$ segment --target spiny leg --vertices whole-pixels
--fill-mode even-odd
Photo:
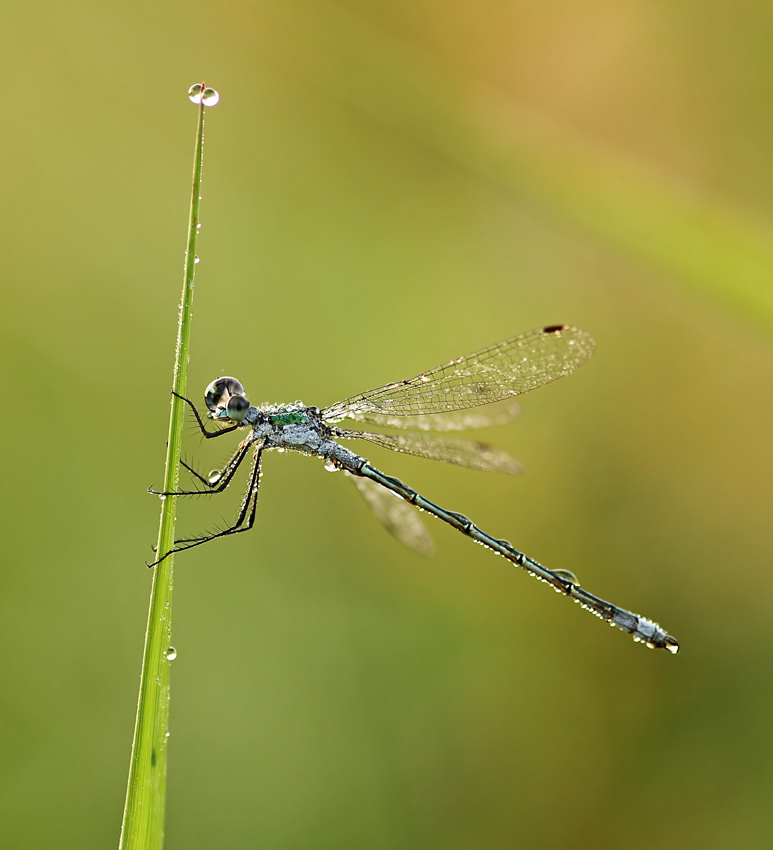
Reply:
[[[249,451],[250,443],[243,441],[221,471],[215,482],[210,482],[181,460],[182,465],[191,472],[210,489],[204,490],[180,491],[156,491],[152,488],[147,489],[150,494],[164,496],[195,495],[210,495],[223,492],[230,483],[235,473]]]
[[[253,524],[256,510],[260,473],[260,457],[262,450],[262,446],[256,450],[250,477],[248,488],[243,498],[238,517],[233,526],[215,533],[198,537],[177,539],[174,543],[185,543],[192,544],[182,548],[190,548],[216,538],[241,531],[249,530]],[[245,526],[244,523],[249,510],[249,517]]]
[[[587,609],[632,635],[637,640],[652,648],[663,648],[675,655],[679,649],[678,642],[656,623],[612,604],[581,588],[574,577],[562,570],[551,570],[513,547],[508,541],[495,538],[483,531],[466,516],[445,509],[431,502],[399,480],[386,475],[365,461],[359,469],[351,472],[374,481],[414,505],[440,519],[540,579],[550,584],[558,591],[574,599]]]
[[[155,566],[171,554],[199,546],[212,540],[232,534],[250,530],[253,526],[256,513],[260,474],[260,460],[262,452],[262,445],[256,449],[249,481],[249,485],[244,497],[235,523],[227,528],[201,537],[180,539],[176,540],[173,548],[155,561],[148,564],[149,568]]]
[[[181,459],[179,464],[182,466],[196,479],[209,489],[206,491],[202,491],[202,494],[211,491],[219,483],[223,470],[217,470],[217,476],[211,475],[210,477],[206,477],[200,473],[194,468]],[[211,476],[214,480],[210,480]]]
[[[230,427],[224,428],[213,432],[207,430],[194,404],[187,398],[173,391],[172,395],[176,396],[189,405],[195,417],[201,433],[208,439],[215,438],[227,433],[231,432],[242,426],[242,423],[238,423]]]

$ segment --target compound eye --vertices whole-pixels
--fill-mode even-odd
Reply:
[[[241,422],[246,416],[250,406],[246,397],[243,395],[233,395],[228,401],[226,407],[226,413],[228,418],[236,422]]]
[[[229,411],[233,402],[237,399],[233,411],[238,414],[236,421],[240,421],[244,418],[249,407],[244,388],[237,379],[227,376],[216,378],[205,390],[205,404],[215,418],[234,418]]]

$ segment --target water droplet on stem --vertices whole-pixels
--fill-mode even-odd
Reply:
[[[196,104],[204,103],[204,106],[211,107],[215,105],[219,102],[219,93],[214,89],[209,87],[203,88],[202,84],[198,83],[190,87],[188,91],[189,100]]]

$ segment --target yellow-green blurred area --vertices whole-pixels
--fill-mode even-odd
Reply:
[[[567,321],[593,333],[598,355],[577,374],[523,398],[520,418],[476,437],[506,448],[526,466],[523,477],[498,477],[356,445],[377,466],[551,567],[572,570],[588,590],[660,622],[682,644],[679,656],[650,651],[439,522],[429,521],[438,553],[424,560],[383,532],[347,479],[300,455],[266,456],[255,530],[176,557],[167,848],[197,848],[770,848],[773,831],[771,736],[773,237],[773,6],[762,2],[470,2],[426,0],[22,4],[11,0],[0,27],[2,200],[2,353],[4,400],[2,517],[0,843],[8,848],[117,847],[135,711],[159,505],[145,488],[161,485],[196,120],[186,89],[202,79],[220,91],[221,103],[208,114],[189,389],[196,402],[216,375],[236,375],[254,403],[296,401],[323,406],[536,326]],[[233,519],[242,482],[222,497],[179,500],[177,532],[195,534]],[[222,464],[238,440],[203,441],[187,417],[184,457],[205,471]]]

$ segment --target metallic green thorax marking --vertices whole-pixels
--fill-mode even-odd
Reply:
[[[268,418],[273,425],[304,424],[310,420],[304,412],[289,412],[281,414],[271,414]]]

